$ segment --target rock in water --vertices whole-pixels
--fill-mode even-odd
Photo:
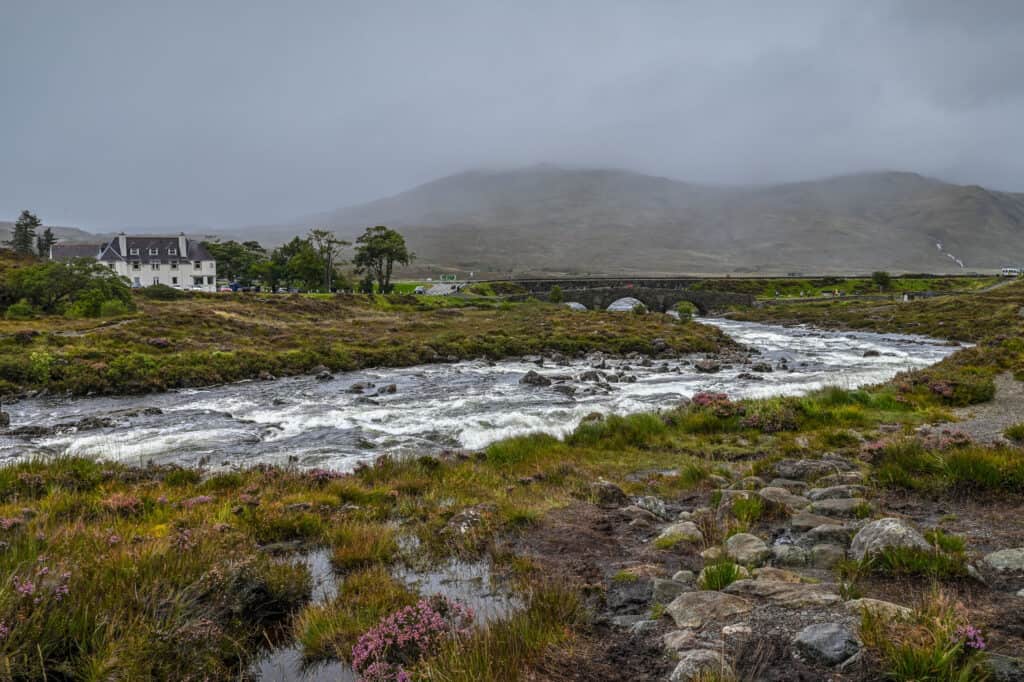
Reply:
[[[866,524],[853,538],[850,549],[850,557],[857,561],[873,556],[888,548],[899,547],[916,548],[924,550],[930,549],[930,545],[917,531],[895,518],[883,518]]]
[[[537,386],[547,386],[551,385],[552,381],[534,370],[530,370],[519,381],[520,384]]]
[[[810,660],[832,666],[841,663],[857,653],[860,648],[860,644],[850,629],[840,623],[824,623],[807,626],[794,637],[793,643],[798,652]]]

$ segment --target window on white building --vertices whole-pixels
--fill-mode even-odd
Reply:
[[[173,271],[174,270],[178,269],[178,261],[171,261],[170,263],[170,267]]]
[[[140,263],[136,261],[131,263],[132,270],[139,270],[141,266],[140,267]]]
[[[130,248],[129,251],[129,255],[136,256],[138,256],[140,252],[139,248]]]
[[[148,252],[151,256],[155,255],[159,255],[159,249],[157,248],[149,248]]]
[[[207,279],[207,284],[211,284],[210,285],[214,284],[214,277],[212,276],[208,276]]]
[[[159,285],[160,282],[159,277],[154,277],[153,280],[153,285]]]
[[[193,285],[195,286],[199,286],[203,285],[205,279],[201,276],[195,276],[197,277],[193,277]]]
[[[201,261],[198,261],[198,260],[194,262],[194,269],[199,270],[200,270],[202,266]]]
[[[168,255],[173,256],[179,255],[177,253],[177,249],[175,248],[169,248],[168,251]]]
[[[155,262],[151,262],[151,269],[154,270],[159,270],[160,268],[160,262],[158,261],[153,261]]]
[[[178,278],[176,277],[172,277],[172,285],[177,286],[178,284]]]
[[[134,277],[133,280],[133,286],[136,287],[140,287],[141,285],[140,278],[138,277]]]

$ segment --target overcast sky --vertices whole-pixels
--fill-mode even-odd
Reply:
[[[623,0],[365,0],[234,0],[11,0],[0,3],[0,220],[13,220],[22,208],[32,208],[48,223],[90,228],[195,226],[222,227],[278,222],[388,195],[439,176],[477,167],[503,167],[545,162],[584,166],[613,166],[703,183],[768,183],[874,169],[911,170],[959,182],[1024,192],[1024,2],[992,0],[707,2]]]

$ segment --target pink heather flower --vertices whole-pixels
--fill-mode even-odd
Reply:
[[[958,627],[952,641],[961,641],[966,648],[980,651],[986,649],[986,644],[982,636],[981,630],[970,625]]]
[[[352,665],[364,682],[412,682],[404,667],[436,652],[441,643],[447,638],[467,636],[470,631],[473,615],[472,611],[461,604],[442,596],[437,596],[430,599],[422,599],[416,604],[392,613],[360,637],[352,651]]]
[[[103,500],[102,504],[106,509],[116,514],[129,515],[137,514],[142,510],[143,504],[141,500],[136,496],[124,493],[115,493]]]
[[[21,525],[22,520],[18,518],[8,517],[6,518],[0,518],[0,529],[5,530],[10,530],[10,529]]]
[[[118,534],[113,533],[108,536],[107,541],[108,545],[114,546],[120,543],[122,539]]]
[[[35,593],[36,589],[35,583],[27,578],[23,580],[19,579],[18,576],[13,576],[12,581],[13,585],[16,592],[23,596],[30,596]]]
[[[162,495],[157,498],[157,502],[160,504],[167,504],[168,502],[168,498],[164,495]]]
[[[208,495],[202,495],[194,497],[181,501],[182,508],[190,509],[200,505],[207,504],[213,502],[215,498]]]
[[[341,472],[319,468],[315,468],[307,471],[307,475],[314,483],[323,483],[333,479],[341,478],[345,475]]]
[[[9,636],[10,632],[10,628],[5,621],[0,621],[0,641],[4,640]]]

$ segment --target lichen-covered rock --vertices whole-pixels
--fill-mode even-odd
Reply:
[[[813,567],[821,569],[831,569],[845,559],[846,555],[845,549],[841,546],[835,544],[825,543],[814,545],[810,551],[810,560]]]
[[[827,585],[819,584],[795,584],[782,582],[745,579],[736,581],[727,586],[723,591],[727,594],[768,600],[780,606],[788,608],[800,608],[826,606],[840,602],[840,596]]]
[[[897,518],[884,518],[867,523],[853,538],[850,549],[850,558],[857,561],[873,556],[888,548],[906,547],[927,550],[931,548],[921,534]]]
[[[701,678],[708,673],[720,673],[729,667],[723,660],[721,652],[708,649],[692,649],[680,653],[679,662],[669,678],[671,682],[691,682]]]
[[[807,498],[790,492],[787,488],[765,487],[758,490],[758,495],[770,505],[781,508],[788,511],[796,511],[804,508],[808,506],[810,502]]]
[[[625,506],[629,504],[629,499],[623,491],[616,485],[602,479],[591,484],[590,488],[591,496],[595,504],[601,507],[610,508]]]
[[[703,534],[694,522],[686,521],[679,521],[671,524],[665,527],[659,535],[657,540],[679,540],[696,543],[703,542]]]
[[[772,551],[762,539],[749,533],[739,533],[728,538],[724,546],[725,554],[735,562],[744,566],[761,566],[772,555]]]
[[[1024,547],[999,550],[986,555],[982,560],[985,567],[997,573],[1004,574],[1019,574],[1024,575]]]
[[[751,601],[742,597],[715,591],[696,591],[681,594],[666,607],[666,612],[679,628],[700,628],[706,621],[721,621],[750,611],[753,605]]]
[[[861,598],[845,602],[846,609],[858,616],[866,612],[876,617],[881,618],[887,621],[903,619],[908,619],[914,614],[910,608],[887,601],[869,598]]]
[[[861,485],[848,484],[817,488],[814,488],[807,491],[805,495],[810,501],[817,501],[826,499],[847,498],[856,498],[863,497],[866,491],[865,487]]]
[[[809,555],[808,551],[798,546],[789,544],[774,545],[772,549],[774,563],[780,566],[795,567],[805,566],[809,561]]]
[[[811,503],[809,510],[813,513],[832,517],[853,518],[861,514],[864,509],[870,510],[870,505],[864,500],[860,498],[833,498],[821,500]]]

